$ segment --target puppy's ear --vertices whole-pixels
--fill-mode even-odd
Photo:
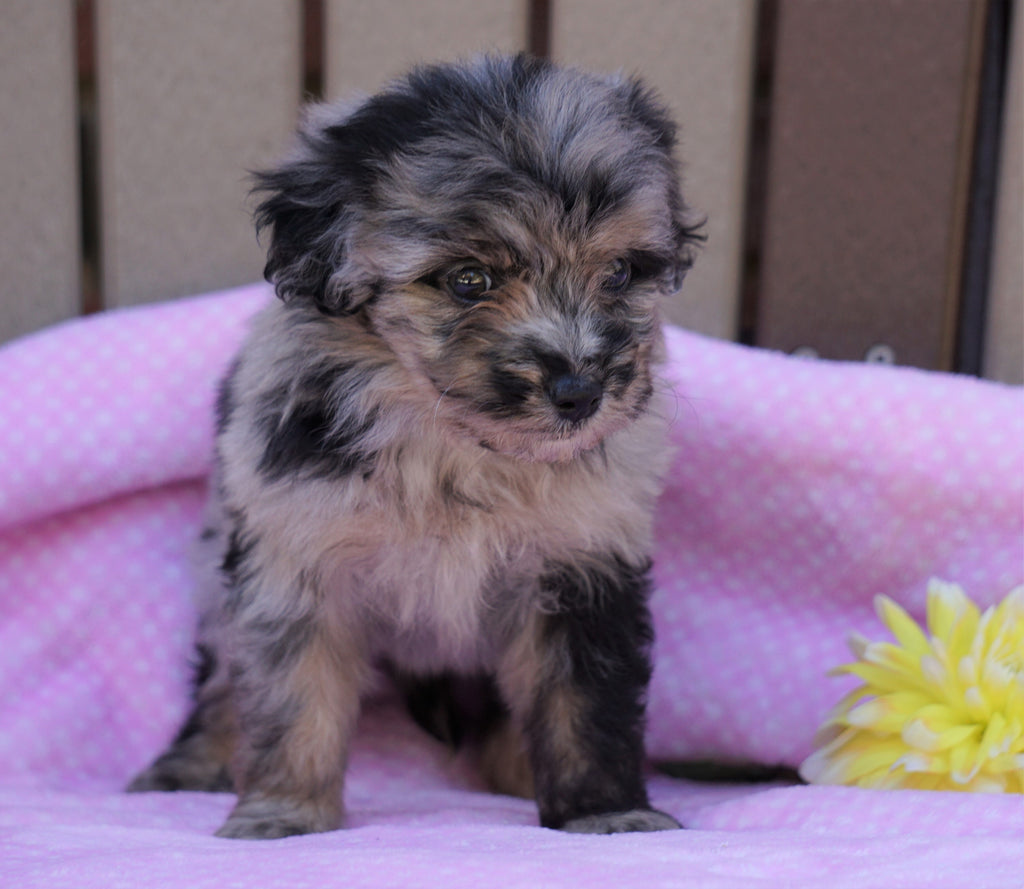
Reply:
[[[675,239],[676,259],[670,283],[671,293],[680,290],[687,272],[692,268],[699,249],[708,240],[705,231],[706,218],[697,216],[683,201],[681,195],[673,209],[673,231]]]
[[[629,79],[622,82],[620,87],[628,115],[632,121],[650,134],[652,148],[662,154],[668,173],[669,191],[667,198],[671,214],[674,262],[668,272],[667,285],[673,293],[679,289],[687,272],[692,266],[698,250],[706,241],[705,227],[706,219],[695,214],[683,198],[675,152],[677,141],[677,128],[667,108],[656,94],[638,79]]]
[[[322,107],[311,110],[299,131],[299,144],[291,157],[275,168],[254,174],[253,193],[263,196],[254,213],[258,234],[271,229],[264,275],[274,285],[277,295],[285,302],[310,301],[327,315],[346,315],[354,313],[372,293],[361,285],[349,262],[350,244],[361,213],[360,192],[356,185],[359,164],[354,164],[351,149],[346,147],[344,121],[335,113],[333,122],[327,123],[332,109]]]

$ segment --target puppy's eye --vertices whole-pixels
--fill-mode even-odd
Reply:
[[[605,277],[602,282],[602,288],[607,291],[614,292],[619,292],[625,289],[629,285],[632,275],[632,270],[629,264],[624,260],[620,258],[613,261],[610,265]]]
[[[491,277],[480,267],[465,267],[456,270],[447,275],[444,279],[448,289],[452,295],[461,300],[470,302],[478,300],[491,290],[493,285]]]

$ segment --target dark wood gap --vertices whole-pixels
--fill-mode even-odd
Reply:
[[[552,0],[530,0],[528,12],[529,16],[527,40],[527,49],[529,53],[539,58],[547,58],[551,57],[552,17]]]
[[[757,345],[763,244],[765,231],[775,56],[779,10],[779,0],[758,0],[755,27],[755,51],[750,91],[750,117],[748,140],[739,314],[737,336],[739,342],[749,345]]]
[[[981,52],[967,193],[957,309],[957,316],[950,324],[955,330],[953,368],[957,372],[981,376],[983,369],[991,262],[995,236],[994,227],[999,175],[1010,39],[1014,11],[1012,0],[986,0]]]
[[[302,101],[322,101],[325,96],[325,51],[324,4],[323,0],[302,0],[301,38],[302,42]]]
[[[93,0],[76,0],[75,7],[74,33],[78,140],[79,222],[80,252],[80,309],[83,314],[91,314],[104,309],[102,289],[101,248],[102,218],[99,185],[100,168],[96,76],[96,29],[95,6]]]

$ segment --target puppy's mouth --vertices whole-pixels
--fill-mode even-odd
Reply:
[[[448,391],[444,413],[449,425],[464,439],[470,439],[485,449],[529,462],[568,462],[597,447],[608,436],[629,424],[643,408],[639,403],[630,409],[611,394],[599,379],[583,375],[568,374],[546,382],[539,392],[534,386],[528,396],[498,398],[472,398],[460,392]]]
[[[557,431],[511,429],[502,427],[482,430],[485,434],[477,436],[477,444],[482,448],[527,462],[536,463],[566,463],[577,459],[586,453],[597,449],[607,438],[627,425],[630,420],[620,417],[606,421],[598,419],[567,424]]]

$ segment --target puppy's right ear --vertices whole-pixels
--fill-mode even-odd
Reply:
[[[344,127],[322,125],[326,109],[319,109],[309,115],[299,131],[299,144],[291,157],[277,167],[254,174],[253,194],[263,195],[254,215],[258,235],[270,228],[271,234],[264,274],[284,302],[312,301],[323,313],[330,315],[350,315],[366,300],[357,281],[349,279],[346,258],[353,228],[360,214],[347,152],[335,145]]]

